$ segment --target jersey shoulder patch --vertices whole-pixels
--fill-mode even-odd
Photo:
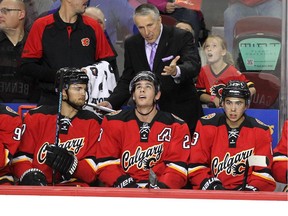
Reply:
[[[6,110],[10,113],[12,113],[18,115],[18,113],[11,108],[12,107],[6,106]]]
[[[0,107],[0,114],[6,114],[12,116],[20,115],[16,112],[16,111],[11,108],[11,107],[4,105],[1,104]]]
[[[210,113],[212,114],[208,114],[200,118],[205,119],[213,119],[211,118],[215,117],[216,113]]]
[[[264,129],[264,130],[268,130],[270,128],[269,125],[266,124],[260,120],[256,118],[250,117],[249,117],[252,127],[256,127]]]
[[[154,118],[155,118],[156,121],[161,122],[164,124],[168,125],[172,125],[174,123],[184,124],[185,122],[185,121],[176,115],[169,112],[167,112],[159,110]]]
[[[201,118],[200,120],[203,125],[210,125],[219,126],[223,124],[225,124],[225,115],[222,113],[210,113],[212,114],[208,114],[202,117]]]
[[[185,121],[176,115],[172,113],[171,114],[177,122],[181,123],[185,123],[183,122]]]

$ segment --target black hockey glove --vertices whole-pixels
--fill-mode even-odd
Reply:
[[[214,177],[210,177],[212,178],[207,178],[203,180],[200,186],[201,189],[204,190],[226,190],[223,186],[221,181],[218,178]]]
[[[21,176],[19,181],[19,185],[32,185],[43,186],[47,186],[47,182],[46,178],[44,174],[41,170],[34,168],[33,168],[24,172],[22,176]]]
[[[75,155],[71,152],[66,150],[66,149],[58,147],[54,145],[49,145],[46,147],[46,151],[47,151],[45,164],[46,164],[57,171],[61,173],[65,179],[70,179],[71,177],[74,173],[77,167],[78,163],[78,161]]]
[[[135,181],[131,176],[127,174],[128,175],[124,175],[120,176],[114,184],[114,187],[123,188],[139,188],[139,187]]]
[[[246,184],[245,188],[243,189],[242,187],[238,190],[243,191],[259,191],[258,188],[255,187],[251,185]]]
[[[148,183],[145,187],[145,188],[158,189],[168,189],[169,187],[168,186],[161,182],[157,182],[157,184],[156,185],[152,185],[150,182],[150,184]]]

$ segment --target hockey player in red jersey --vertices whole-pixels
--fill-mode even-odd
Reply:
[[[62,98],[62,103],[60,103],[60,107],[56,106],[43,105],[35,109],[30,110],[24,119],[24,124],[25,128],[18,151],[13,160],[14,173],[19,180],[19,185],[66,185],[87,186],[95,180],[96,172],[96,164],[95,162],[96,148],[100,131],[100,123],[101,119],[94,113],[90,111],[81,109],[87,99],[87,90],[88,76],[83,72],[78,69],[72,68],[61,68],[56,75],[56,90]],[[59,139],[56,139],[56,130],[59,131]],[[61,113],[57,112],[61,106]],[[61,93],[59,89],[63,89]]]
[[[288,184],[288,145],[287,141],[288,143],[287,137],[288,139],[288,120],[286,120],[283,125],[281,138],[277,146],[274,148],[273,153],[273,158],[272,173],[276,181],[280,182],[281,183]]]
[[[212,190],[230,190],[273,191],[276,186],[275,181],[271,174],[272,154],[272,137],[270,133],[269,127],[258,120],[245,114],[245,110],[249,107],[250,99],[250,93],[247,84],[242,81],[230,81],[222,91],[221,103],[225,113],[211,114],[203,117],[198,121],[196,129],[192,139],[192,144],[190,157],[189,161],[188,172],[189,179],[193,189]],[[267,167],[251,166],[248,171],[247,184],[242,188],[244,178],[245,166],[247,158],[252,155],[259,155],[267,157],[270,163]]]
[[[185,122],[172,114],[158,110],[156,103],[161,94],[159,82],[154,73],[147,71],[142,71],[135,76],[130,83],[129,89],[135,104],[135,109],[129,110],[121,110],[108,114],[103,118],[102,125],[103,132],[96,155],[98,168],[97,172],[99,180],[106,186],[125,188],[129,187],[172,188],[181,188],[185,186],[187,182],[187,164],[190,151],[190,142],[189,128]],[[157,184],[155,179],[154,173],[157,177]]]
[[[20,116],[14,111],[9,107],[4,105],[0,105],[0,185],[14,185],[14,180],[11,169],[10,165],[11,165],[12,158],[18,147],[20,143],[21,134],[22,128],[22,120]]]

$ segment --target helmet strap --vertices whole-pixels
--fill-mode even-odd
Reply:
[[[140,112],[137,108],[137,106],[135,106],[135,110],[138,111],[136,112],[143,116],[147,116],[148,115],[153,111],[155,106],[156,106],[156,102],[154,101],[153,100],[153,105],[150,111],[146,113],[144,113]]]

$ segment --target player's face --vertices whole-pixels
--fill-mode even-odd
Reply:
[[[224,102],[222,102],[222,105],[224,109],[224,111],[227,117],[226,121],[230,127],[239,127],[242,122],[244,121],[244,117],[243,115],[244,113],[247,108],[247,106],[245,102],[245,99],[241,98],[238,98],[229,97],[225,98]]]
[[[136,105],[139,109],[141,107],[145,108],[145,107],[149,108],[152,106],[154,106],[154,101],[158,100],[160,96],[160,92],[157,93],[157,95],[155,95],[155,88],[152,82],[146,81],[147,80],[143,80],[138,82],[135,84],[135,90],[133,94],[133,100],[135,101]]]
[[[204,50],[207,59],[207,63],[211,64],[216,63],[220,61],[223,61],[223,58],[226,54],[226,50],[222,48],[220,40],[219,40],[215,38],[209,38],[205,41]]]
[[[69,101],[75,105],[81,107],[84,105],[87,98],[87,85],[85,84],[71,84],[69,87],[68,91]]]
[[[161,17],[156,18],[156,17],[151,14],[143,16],[142,15],[138,15],[134,17],[134,22],[143,38],[149,43],[152,43],[156,41],[160,34],[161,28]]]

